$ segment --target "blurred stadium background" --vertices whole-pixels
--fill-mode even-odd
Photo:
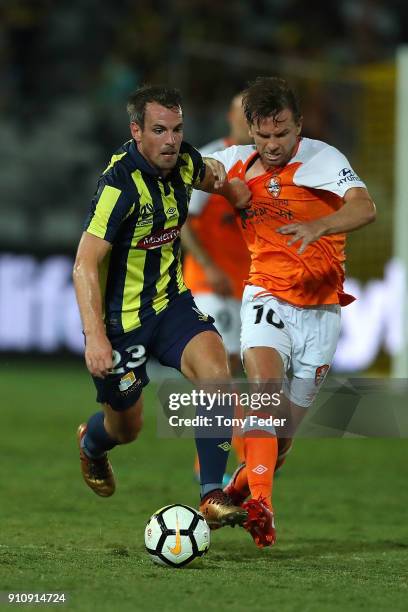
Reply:
[[[0,591],[67,591],[74,610],[192,610],[219,611],[221,595],[232,612],[267,610],[275,602],[281,610],[406,610],[406,569],[407,533],[406,440],[386,431],[376,440],[353,435],[345,439],[300,439],[274,488],[279,530],[278,546],[260,553],[242,530],[217,530],[204,572],[168,573],[152,566],[143,549],[143,528],[150,513],[169,502],[197,504],[197,485],[192,479],[193,441],[156,439],[155,384],[146,389],[146,425],[139,442],[111,453],[119,485],[116,495],[102,501],[87,490],[80,477],[74,431],[94,410],[94,390],[82,360],[83,342],[71,278],[73,257],[96,181],[114,149],[129,137],[125,104],[128,93],[143,82],[165,83],[180,87],[185,98],[186,138],[198,147],[226,132],[225,112],[231,96],[257,75],[282,75],[298,89],[304,109],[306,135],[326,140],[342,150],[368,185],[378,207],[377,223],[349,236],[349,288],[360,300],[343,310],[343,330],[335,362],[336,372],[382,376],[408,371],[395,368],[395,358],[402,346],[404,270],[396,255],[408,247],[405,237],[403,180],[395,181],[395,134],[401,134],[400,143],[408,143],[408,122],[396,120],[397,50],[408,41],[408,5],[405,0],[267,0],[57,0],[0,0],[0,185],[0,393],[2,408],[0,480]],[[379,393],[379,412],[387,417],[397,398]],[[408,181],[408,164],[399,159],[400,177]],[[399,112],[407,114],[403,98]]]
[[[70,276],[72,261],[84,217],[99,174],[113,150],[129,137],[124,105],[128,93],[143,82],[159,82],[179,86],[185,98],[186,138],[198,147],[226,132],[225,111],[230,97],[258,74],[277,74],[288,78],[301,95],[305,119],[305,135],[331,142],[343,151],[366,182],[378,206],[378,223],[349,237],[348,264],[349,287],[360,300],[343,311],[343,332],[335,362],[335,369],[344,372],[366,371],[388,375],[393,357],[401,348],[403,314],[400,306],[404,288],[404,271],[394,256],[394,148],[397,48],[408,40],[408,5],[402,0],[344,0],[327,3],[324,11],[320,1],[285,0],[232,1],[218,4],[210,0],[118,0],[114,2],[92,0],[8,0],[0,4],[0,63],[2,71],[2,91],[0,97],[0,180],[2,187],[0,212],[0,351],[7,353],[61,354],[77,356],[82,352],[82,341]]]

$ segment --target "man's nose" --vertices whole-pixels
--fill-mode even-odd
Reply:
[[[168,132],[167,133],[167,144],[169,144],[174,145],[176,141],[176,136],[174,132],[170,131]]]
[[[268,142],[268,147],[271,149],[276,149],[279,145],[278,140],[275,138],[271,137]]]

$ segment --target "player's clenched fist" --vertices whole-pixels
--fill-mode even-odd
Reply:
[[[249,207],[252,194],[250,190],[245,182],[238,178],[233,178],[229,180],[229,185],[232,192],[234,203],[235,208],[240,209],[244,209]]]

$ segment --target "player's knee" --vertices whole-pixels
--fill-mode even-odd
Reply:
[[[223,359],[217,362],[207,364],[205,375],[205,377],[215,381],[220,380],[226,380],[230,375],[230,370],[227,362]]]
[[[227,354],[224,346],[220,338],[216,333],[211,331],[199,334],[192,339],[188,344],[183,353],[181,363],[181,371],[187,378],[195,380],[206,380],[221,381],[230,378],[230,371]]]
[[[208,363],[197,364],[193,364],[189,367],[184,369],[185,376],[191,380],[210,380],[214,382],[228,380],[230,376],[230,371],[226,363],[222,363],[206,362]]]
[[[224,381],[230,377],[230,369],[226,353],[223,351],[215,351],[211,354],[207,355],[207,359],[202,359],[202,355],[201,357],[189,365],[192,373],[192,377],[196,380],[201,380]]]

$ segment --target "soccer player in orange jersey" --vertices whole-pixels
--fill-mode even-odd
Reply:
[[[376,214],[374,204],[364,184],[353,170],[345,156],[332,146],[320,141],[301,137],[302,117],[296,96],[284,80],[272,77],[258,77],[243,94],[243,109],[256,146],[233,146],[210,156],[223,162],[230,178],[238,177],[244,180],[252,192],[251,206],[241,212],[242,231],[251,253],[251,267],[243,297],[242,310],[241,354],[249,380],[261,390],[269,383],[269,390],[283,390],[282,406],[271,410],[275,416],[285,415],[287,428],[281,432],[267,422],[259,412],[246,422],[244,439],[246,466],[239,468],[225,490],[249,512],[245,526],[260,548],[276,542],[272,501],[273,472],[290,448],[291,436],[318,392],[332,361],[340,332],[340,309],[355,299],[343,291],[346,234],[373,222]]]
[[[221,335],[229,356],[232,374],[237,377],[242,374],[240,354],[240,311],[244,282],[248,277],[250,261],[249,252],[237,222],[236,211],[228,200],[219,195],[194,190],[190,202],[188,218],[182,230],[182,241],[185,252],[183,269],[184,281],[193,294],[199,309],[212,315],[215,320],[215,326]],[[252,142],[242,105],[242,94],[237,94],[231,102],[227,117],[230,129],[228,137],[219,139],[208,144],[200,150],[203,157],[232,145],[244,145]],[[243,437],[233,437],[232,444],[239,463],[244,461]],[[196,455],[194,470],[199,478],[199,463]]]

